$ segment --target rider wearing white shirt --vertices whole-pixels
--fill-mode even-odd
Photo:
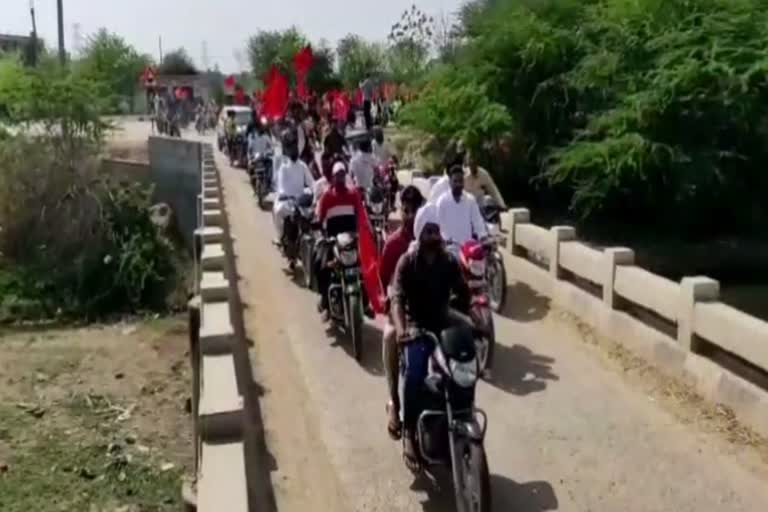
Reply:
[[[431,188],[429,192],[429,197],[427,201],[428,204],[436,204],[440,198],[451,190],[450,179],[449,174],[445,174],[439,178],[439,179]]]
[[[292,200],[299,198],[307,187],[311,189],[315,183],[309,168],[299,157],[298,146],[295,134],[291,136],[287,137],[284,143],[284,151],[288,158],[284,158],[277,172],[276,181],[277,197],[273,209],[273,215],[277,236],[277,243],[281,240],[283,231],[284,221],[292,212]]]
[[[488,236],[485,221],[480,212],[479,206],[472,195],[464,191],[464,171],[462,166],[456,165],[449,170],[450,192],[442,195],[437,201],[437,213],[443,239],[448,243],[448,249],[455,254],[464,243],[475,238],[482,240]]]
[[[353,157],[350,163],[350,173],[357,186],[367,190],[371,189],[373,185],[375,170],[377,163],[372,154],[372,148],[370,139],[366,139],[360,142],[360,149]]]

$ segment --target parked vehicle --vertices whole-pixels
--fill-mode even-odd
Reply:
[[[416,331],[410,334],[413,338],[423,336],[431,338],[435,345],[423,387],[411,399],[422,405],[416,428],[417,451],[427,467],[434,466],[447,466],[451,472],[457,512],[491,512],[490,478],[484,445],[488,419],[484,411],[475,407],[475,390],[479,372],[472,329],[468,327],[454,327],[443,331],[439,339],[427,331]],[[401,395],[401,403],[405,404],[405,397]]]

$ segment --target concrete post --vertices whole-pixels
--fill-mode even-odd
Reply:
[[[559,263],[560,259],[559,254],[560,242],[575,240],[576,236],[575,228],[568,226],[554,226],[550,228],[550,259],[549,263],[550,269],[550,275],[556,279],[560,279],[560,268]]]
[[[508,248],[511,255],[516,256],[521,256],[521,251],[517,249],[516,238],[516,229],[518,225],[530,223],[530,211],[525,208],[516,208],[510,210],[509,217],[511,220],[509,232]]]
[[[680,292],[681,292],[677,326],[678,332],[678,343],[683,347],[691,351],[696,352],[695,336],[694,313],[696,302],[704,302],[715,301],[719,299],[720,285],[718,281],[702,276],[696,277],[686,277],[681,280]]]
[[[614,283],[615,281],[616,267],[619,265],[633,265],[635,259],[634,250],[627,248],[606,248],[603,253],[603,301],[608,308],[614,309],[615,303]]]
[[[201,446],[199,431],[198,416],[200,392],[200,358],[199,343],[201,304],[201,300],[199,296],[195,296],[188,302],[189,322],[190,356],[190,360],[192,372],[192,401],[193,434],[194,458],[195,476],[198,472],[199,466],[199,458]]]

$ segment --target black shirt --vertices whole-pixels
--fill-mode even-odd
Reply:
[[[469,310],[470,293],[461,271],[458,261],[450,254],[443,250],[433,262],[428,263],[413,250],[409,250],[400,259],[397,265],[392,283],[392,300],[404,307],[408,324],[438,334],[449,325],[448,311],[452,296],[456,297],[456,306],[463,311]]]

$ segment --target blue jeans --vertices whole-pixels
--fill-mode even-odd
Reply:
[[[411,432],[415,432],[416,425],[418,418],[424,407],[426,391],[424,381],[428,373],[430,359],[435,347],[434,339],[424,336],[411,341],[402,348],[401,355],[400,382],[403,425],[405,429]]]

